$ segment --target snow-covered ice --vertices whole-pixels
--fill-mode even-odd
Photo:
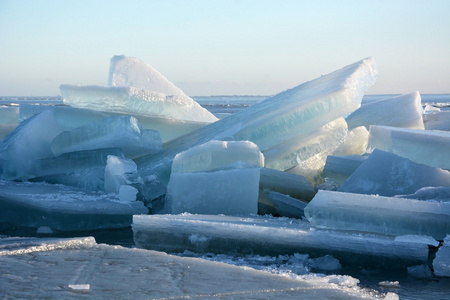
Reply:
[[[419,164],[395,154],[375,149],[370,155],[350,176],[339,188],[338,191],[353,193],[368,194],[374,194],[384,196],[392,196],[404,194],[412,194],[421,188],[426,187],[450,186],[450,172],[442,169],[428,166],[423,164]]]
[[[365,126],[368,130],[371,125],[379,125],[418,129],[424,129],[424,124],[422,115],[423,111],[421,104],[421,97],[419,92],[412,93],[382,100],[375,101],[364,104],[358,109],[348,116],[346,120],[350,129],[360,126]]]
[[[54,138],[51,143],[51,148],[54,154],[58,155],[69,152],[98,149],[99,148],[120,148],[127,157],[134,158],[141,156],[155,153],[161,150],[162,146],[162,141],[158,132],[153,130],[142,130],[136,118],[128,116],[114,116],[98,120],[76,128],[70,131],[64,131]]]
[[[6,238],[0,239],[0,267],[2,276],[0,294],[0,298],[78,299],[82,298],[163,299],[195,298],[200,299],[266,299],[270,298],[287,299],[367,299],[380,299],[385,295],[360,288],[358,280],[349,276],[329,275],[309,275],[293,277],[264,271],[196,258],[179,257],[160,252],[99,244],[91,237],[66,239]]]
[[[247,141],[234,142],[216,141],[211,141],[190,149],[177,155],[174,159],[166,196],[166,203],[165,212],[177,214],[185,212],[207,214],[256,214],[259,188],[260,169],[264,164],[264,157],[255,144]]]
[[[389,235],[428,235],[438,240],[442,240],[450,230],[450,202],[423,201],[411,199],[388,197],[319,190],[313,199],[305,209],[305,215],[311,224],[325,228],[347,230],[353,230],[377,233]]]
[[[397,266],[407,266],[425,263],[428,258],[428,245],[421,243],[395,241],[394,237],[364,233],[359,231],[354,233],[328,230],[316,229],[306,222],[297,219],[275,218],[265,216],[243,217],[235,217],[219,215],[195,215],[183,214],[181,215],[151,215],[133,216],[133,228],[134,240],[137,247],[170,252],[182,252],[186,250],[203,253],[245,254],[276,255],[292,254],[296,253],[307,254],[314,258],[329,254],[338,259],[343,265],[362,266],[373,266],[393,268]]]
[[[133,214],[147,214],[148,210],[141,201],[122,202],[116,197],[100,193],[88,192],[83,190],[62,185],[24,182],[0,181],[0,213],[2,222],[10,223],[16,226],[21,226],[37,228],[44,226],[59,231],[77,231],[110,228],[121,228],[130,226]]]
[[[448,155],[450,142],[450,132],[433,130],[424,130],[400,128],[396,127],[372,125],[370,129],[368,152],[370,152],[377,148],[381,150],[391,152],[419,163],[448,170],[450,170],[450,155]]]

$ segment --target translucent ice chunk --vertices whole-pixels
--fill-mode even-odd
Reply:
[[[158,178],[159,183],[148,190],[145,196],[148,200],[161,196],[169,179],[171,164],[175,155],[192,147],[214,139],[225,140],[249,140],[257,144],[261,152],[301,134],[310,132],[338,118],[350,113],[359,107],[363,95],[367,88],[375,82],[377,74],[375,63],[371,57],[348,66],[342,69],[308,82],[269,98],[235,114],[206,126],[166,144],[164,153],[154,156],[143,157],[137,161],[138,167],[142,177],[154,176]]]
[[[358,109],[348,116],[346,120],[350,129],[360,126],[365,126],[368,130],[370,125],[380,125],[418,129],[424,129],[424,125],[422,116],[423,110],[421,104],[421,98],[419,92],[416,92],[388,99],[375,101],[364,104]]]
[[[433,261],[433,267],[435,275],[444,277],[450,277],[450,235],[447,235],[444,240],[444,242],[442,246],[437,251],[435,259]]]
[[[317,194],[305,209],[305,215],[310,222],[314,225],[333,229],[354,230],[371,232],[392,235],[407,235],[411,234],[420,235],[429,235],[438,240],[443,239],[448,231],[450,232],[450,202],[433,202],[417,200],[357,194],[319,190]]]
[[[116,116],[102,119],[74,129],[70,131],[63,132],[53,139],[51,148],[54,154],[58,155],[69,152],[86,150],[90,150],[102,148],[120,148],[126,156],[132,158],[160,151],[162,146],[161,138],[158,132],[151,130],[142,130],[138,122],[134,117],[124,116]]]
[[[421,130],[372,125],[370,131],[368,151],[370,152],[377,148],[381,150],[391,152],[409,159],[413,161],[431,166],[450,170],[450,155],[448,155],[450,140],[450,132],[427,130]]]
[[[415,192],[415,193],[407,195],[399,195],[395,197],[423,200],[446,201],[450,202],[450,187],[423,187]]]
[[[62,131],[50,111],[45,111],[21,123],[11,132],[5,137],[0,145],[0,179],[12,180],[15,179],[26,179],[34,163],[40,159],[54,156],[50,147],[51,141]]]
[[[450,131],[450,111],[434,111],[423,115],[423,117],[425,129],[430,130],[435,130]]]
[[[342,185],[348,178],[362,163],[368,156],[354,155],[337,156],[331,155],[327,157],[327,158],[323,173],[326,182],[336,185],[338,187]]]
[[[302,218],[304,215],[304,209],[308,203],[277,192],[269,191],[263,191],[259,193],[258,206],[258,213],[263,215],[268,214],[275,216],[279,216],[293,218]]]
[[[112,228],[121,228],[130,226],[133,214],[149,213],[141,201],[123,203],[116,197],[99,193],[86,192],[80,189],[59,185],[54,185],[42,183],[31,183],[27,182],[21,183],[6,181],[0,181],[0,215],[2,221],[18,226],[32,227],[37,228],[44,226],[60,231],[79,231]]]
[[[365,194],[375,194],[383,196],[392,196],[404,194],[411,194],[423,187],[434,186],[450,186],[450,172],[442,169],[416,163],[410,160],[394,154],[376,149],[372,153],[351,175],[341,186],[337,191]]]
[[[270,255],[282,255],[298,253],[307,254],[314,258],[326,255],[331,255],[337,259],[344,265],[388,267],[416,265],[428,261],[428,246],[421,243],[408,243],[395,241],[393,237],[356,232],[355,233],[316,229],[307,223],[297,219],[264,217],[235,217],[215,215],[184,215],[157,215],[133,216],[133,227],[134,240],[137,247],[170,252],[183,252],[187,250],[204,253],[232,253]],[[192,243],[188,238],[194,234],[203,237],[203,243]]]
[[[201,106],[190,97],[183,95],[166,95],[164,94],[132,87],[112,87],[61,85],[60,90],[66,104],[74,107],[83,108],[87,108],[93,110],[125,114],[149,116],[153,117],[157,116],[182,120],[209,123],[218,120],[215,116]]]
[[[133,160],[119,157],[110,154],[107,158],[107,164],[105,168],[105,193],[114,193],[118,195],[121,201],[135,201],[136,199],[137,189],[131,186],[133,184],[142,184],[143,182],[137,172],[137,167]]]
[[[235,142],[212,141],[190,149],[177,155],[174,159],[166,196],[166,212],[177,214],[185,212],[205,214],[246,214],[257,213],[257,205],[259,185],[260,169],[264,163],[264,158],[256,145],[248,141]]]
[[[168,80],[160,73],[148,64],[136,58],[123,55],[116,55],[111,58],[107,86],[129,86],[138,88],[143,90],[147,90],[168,95],[185,95],[185,93]]]

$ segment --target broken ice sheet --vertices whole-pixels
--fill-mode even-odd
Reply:
[[[375,149],[370,155],[350,176],[340,187],[338,191],[351,193],[370,194],[374,194],[384,196],[392,196],[406,194],[411,194],[423,187],[427,187],[450,186],[450,172],[442,169],[416,163],[408,159],[392,153]]]
[[[305,215],[311,224],[325,228],[345,230],[353,230],[391,235],[428,235],[437,240],[442,240],[450,229],[450,202],[437,202],[370,195],[357,194],[319,190],[313,199],[305,209]]]
[[[338,118],[350,113],[359,107],[362,97],[369,86],[375,82],[377,75],[375,61],[371,58],[367,58],[324,76],[305,83],[255,104],[248,108],[165,144],[165,151],[158,155],[142,157],[136,161],[142,177],[157,176],[160,184],[149,189],[145,196],[149,201],[162,195],[168,183],[172,161],[175,155],[190,148],[214,139],[225,140],[248,140],[254,142],[262,152],[301,134],[306,134]]]
[[[99,193],[89,192],[79,189],[61,185],[54,185],[43,183],[0,181],[0,219],[4,222],[19,226],[38,228],[44,226],[60,231],[78,231],[111,228],[123,228],[131,224],[133,214],[144,214],[149,213],[141,201],[123,203],[116,197]]]
[[[432,264],[433,264],[434,273],[438,276],[446,277],[450,277],[450,235],[448,235],[444,238],[444,242],[443,244],[438,250]]]
[[[345,232],[317,229],[313,227],[308,223],[297,219],[279,218],[274,218],[266,216],[245,217],[235,217],[219,215],[184,215],[151,215],[133,216],[133,227],[134,240],[137,247],[170,252],[182,252],[186,250],[201,253],[207,253],[276,255],[292,254],[296,253],[307,254],[314,258],[329,254],[338,259],[342,265],[387,267],[388,268],[402,267],[424,263],[428,258],[428,245],[421,243],[414,243],[395,241],[394,237],[359,232]],[[198,238],[192,239],[193,234]]]

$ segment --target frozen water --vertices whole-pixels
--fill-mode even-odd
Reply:
[[[264,151],[266,167],[283,171],[293,168],[301,162],[323,151],[331,151],[338,147],[343,141],[347,133],[347,124],[343,118],[339,118],[307,134],[302,134]]]
[[[43,183],[34,183],[26,182],[22,183],[7,181],[0,181],[0,213],[2,222],[10,223],[16,226],[21,226],[38,228],[44,226],[60,231],[74,231],[128,227],[131,223],[133,214],[149,213],[141,201],[122,203],[116,197],[99,193],[88,192],[83,190],[61,185],[54,185]]]
[[[260,170],[264,163],[264,158],[256,145],[248,141],[235,142],[211,141],[180,153],[174,159],[170,179],[167,190],[165,211],[173,214],[187,212],[205,214],[257,214],[257,206],[259,186]]]
[[[56,156],[65,153],[70,152],[103,148],[120,148],[127,157],[133,158],[160,151],[162,147],[162,141],[158,132],[151,130],[142,130],[136,118],[127,116],[114,116],[95,121],[69,131],[63,132],[54,138],[51,145],[51,149]]]
[[[438,240],[443,239],[448,231],[450,233],[450,202],[435,202],[370,195],[356,194],[319,190],[317,194],[305,209],[305,215],[312,225],[334,229],[364,231],[392,235],[428,235]]]
[[[239,161],[243,163],[260,167],[264,167],[264,157],[255,144],[248,141],[231,142],[213,140],[203,144],[192,148],[176,155],[172,165],[172,173],[189,173],[203,171],[203,172],[212,171],[225,168],[230,165],[234,164]]]
[[[365,290],[358,285],[359,281],[349,276],[337,276],[309,275],[293,277],[282,274],[278,275],[264,271],[196,258],[179,257],[159,252],[140,249],[133,249],[96,243],[92,237],[71,239],[58,239],[12,238],[0,239],[0,268],[2,272],[2,287],[0,291],[0,298],[76,299],[84,298],[157,299],[174,299],[187,298],[210,299],[220,298],[225,299],[296,299],[300,298],[311,299],[379,299],[384,295]]]
[[[421,243],[437,247],[439,246],[439,242],[434,239],[433,237],[424,235],[401,235],[395,237],[395,240],[398,241],[408,242]]]
[[[2,139],[18,125],[19,121],[19,107],[15,106],[6,106],[0,105],[0,140]]]
[[[448,153],[450,142],[450,132],[440,131],[411,129],[372,125],[370,129],[368,152],[370,152],[377,148],[381,150],[391,152],[406,158],[408,158],[417,163],[425,164],[433,167],[437,167],[450,170],[450,156]]]
[[[21,123],[3,139],[0,145],[0,179],[10,180],[17,179],[27,179],[30,170],[35,162],[40,159],[54,156],[50,148],[51,142],[61,131],[59,126],[53,116],[52,111],[45,111]]]
[[[450,187],[425,187],[418,190],[413,194],[407,195],[399,195],[395,197],[397,197],[413,199],[424,200],[447,201],[450,201]]]
[[[116,55],[111,58],[107,86],[118,86],[135,87],[141,89],[169,95],[185,96],[185,93],[168,80],[160,73],[148,64],[136,58],[123,55]]]
[[[261,168],[260,177],[260,189],[267,191],[272,191],[287,195],[294,198],[309,201],[314,197],[315,191],[311,184],[302,176],[298,175],[267,168]]]
[[[444,242],[442,246],[437,251],[435,259],[433,261],[433,267],[435,275],[440,276],[450,277],[450,235],[447,235],[444,240]]]
[[[375,194],[383,196],[392,196],[404,194],[411,194],[423,187],[436,186],[450,186],[450,172],[448,171],[416,163],[410,160],[394,154],[376,149],[372,153],[351,175],[340,187],[338,191],[353,193],[368,194]]]
[[[333,155],[361,155],[365,153],[367,149],[368,142],[369,136],[369,132],[364,126],[360,126],[349,130],[342,143],[337,149],[332,152]]]
[[[137,167],[133,160],[119,157],[110,154],[107,158],[107,163],[105,169],[105,187],[104,189],[106,193],[114,193],[118,195],[120,200],[125,202],[130,201],[135,201],[138,190],[130,184],[140,184],[144,183],[137,172]]]
[[[424,124],[422,116],[423,110],[421,104],[421,97],[418,91],[413,93],[382,100],[375,101],[364,104],[358,109],[348,116],[346,120],[350,129],[360,126],[365,126],[368,130],[370,125],[380,125],[418,129],[424,129]]]
[[[338,187],[358,168],[367,157],[368,156],[353,155],[337,156],[331,155],[327,157],[327,158],[323,173],[326,182],[336,185]]]
[[[395,241],[393,237],[356,232],[354,233],[316,229],[308,223],[296,219],[264,217],[237,217],[210,215],[184,215],[145,215],[133,217],[133,228],[134,240],[137,247],[170,252],[182,252],[186,250],[203,253],[244,254],[275,255],[282,255],[298,253],[307,254],[312,258],[331,255],[340,261],[343,266],[373,266],[393,268],[397,266],[407,266],[425,263],[428,258],[428,245],[421,243],[414,243]],[[193,234],[203,239],[189,239]]]
[[[304,209],[308,203],[297,199],[293,198],[287,195],[276,192],[270,191],[264,191],[260,192],[258,202],[258,213],[263,215],[266,214],[270,214],[274,216],[279,216],[293,218],[302,218],[304,215]]]
[[[316,79],[305,83],[255,104],[248,108],[184,136],[166,143],[164,152],[159,155],[145,157],[137,161],[138,167],[142,177],[156,176],[159,183],[148,189],[145,196],[147,201],[154,199],[162,195],[169,179],[172,161],[176,154],[211,140],[249,140],[255,143],[262,152],[301,134],[306,134],[328,123],[353,111],[359,107],[363,95],[369,86],[375,82],[377,73],[373,58],[368,58]]]
[[[20,120],[22,121],[32,116],[45,110],[52,110],[54,116],[58,123],[64,131],[69,131],[75,128],[86,125],[91,122],[113,116],[124,116],[124,114],[86,109],[67,106],[53,106],[20,104]],[[166,118],[159,116],[145,116],[134,113],[126,115],[131,115],[137,119],[141,127],[145,130],[149,129],[157,131],[160,133],[163,143],[193,131],[205,125],[207,123],[201,122],[189,121]]]
[[[425,113],[423,117],[425,129],[430,130],[435,130],[450,131],[450,111],[431,111],[433,112]]]

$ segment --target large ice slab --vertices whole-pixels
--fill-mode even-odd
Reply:
[[[17,179],[27,179],[30,170],[35,162],[40,159],[54,156],[50,148],[51,142],[61,131],[59,126],[53,116],[52,111],[45,111],[21,123],[11,132],[4,138],[0,144],[0,179],[10,180]]]
[[[391,268],[426,262],[428,257],[428,246],[423,243],[397,241],[392,237],[379,235],[367,234],[360,232],[352,233],[317,229],[302,221],[296,219],[264,217],[240,217],[182,214],[184,215],[156,215],[134,216],[132,225],[135,243],[137,247],[171,252],[183,252],[187,250],[203,253],[231,253],[269,255],[280,255],[297,253],[308,254],[312,257],[331,255],[336,258],[345,266],[352,265],[369,267],[374,265]]]
[[[421,104],[421,95],[416,90],[416,92],[391,98],[371,102],[364,104],[358,109],[348,116],[346,120],[350,129],[360,126],[365,126],[368,130],[371,125],[381,125],[417,129],[424,129],[424,124],[422,115],[423,111]]]
[[[59,231],[74,231],[128,227],[131,223],[133,214],[149,213],[141,201],[123,203],[116,197],[99,193],[87,192],[83,190],[60,185],[54,185],[43,183],[32,183],[28,182],[20,183],[8,181],[0,181],[0,219],[4,222],[19,226],[31,227],[35,228],[46,227]]]
[[[301,134],[306,134],[338,118],[348,114],[359,107],[362,97],[368,87],[375,82],[377,75],[375,64],[373,58],[368,58],[316,79],[305,83],[267,99],[237,113],[170,142],[165,145],[165,151],[159,155],[146,157],[137,161],[138,166],[142,177],[156,176],[159,184],[154,184],[146,196],[149,200],[160,196],[164,191],[169,179],[171,164],[175,155],[192,147],[214,139],[219,140],[249,140],[255,143],[264,154],[265,150]]]
[[[438,240],[442,240],[450,230],[450,202],[439,202],[387,197],[320,190],[305,209],[305,215],[312,225],[334,229],[364,231],[391,235],[405,235],[409,234],[424,235],[429,235]]]
[[[438,276],[441,276],[450,277],[450,235],[447,235],[444,240],[443,244],[438,250],[432,264],[433,264],[434,274]]]
[[[340,187],[338,191],[353,193],[368,194],[374,194],[384,196],[393,196],[403,194],[411,194],[423,187],[427,187],[450,186],[450,171],[432,167],[422,164],[418,164],[410,160],[392,153],[375,149],[372,153],[350,176]]]
[[[51,149],[55,155],[76,151],[91,150],[102,148],[120,148],[127,157],[133,158],[158,152],[162,147],[162,141],[158,132],[151,130],[142,130],[136,118],[127,116],[114,116],[95,121],[69,131],[65,131],[61,133],[52,140]]]
[[[167,190],[165,212],[176,214],[185,212],[207,214],[256,214],[259,188],[260,169],[264,164],[264,157],[255,144],[247,141],[229,142],[213,140],[178,154],[174,159],[172,166],[172,170]]]
[[[0,268],[2,272],[2,287],[0,291],[0,298],[11,299],[78,299],[82,298],[103,299],[187,299],[296,299],[300,298],[309,299],[380,299],[384,295],[360,287],[356,278],[336,275],[327,276],[310,274],[303,276],[284,276],[248,267],[236,266],[220,262],[214,262],[197,258],[179,257],[160,252],[99,244],[92,237],[65,239],[7,238],[0,239]]]
[[[368,152],[370,152],[377,148],[381,150],[391,152],[419,163],[450,170],[450,155],[448,155],[450,142],[450,132],[441,131],[425,130],[410,129],[386,126],[372,125],[370,129]]]

